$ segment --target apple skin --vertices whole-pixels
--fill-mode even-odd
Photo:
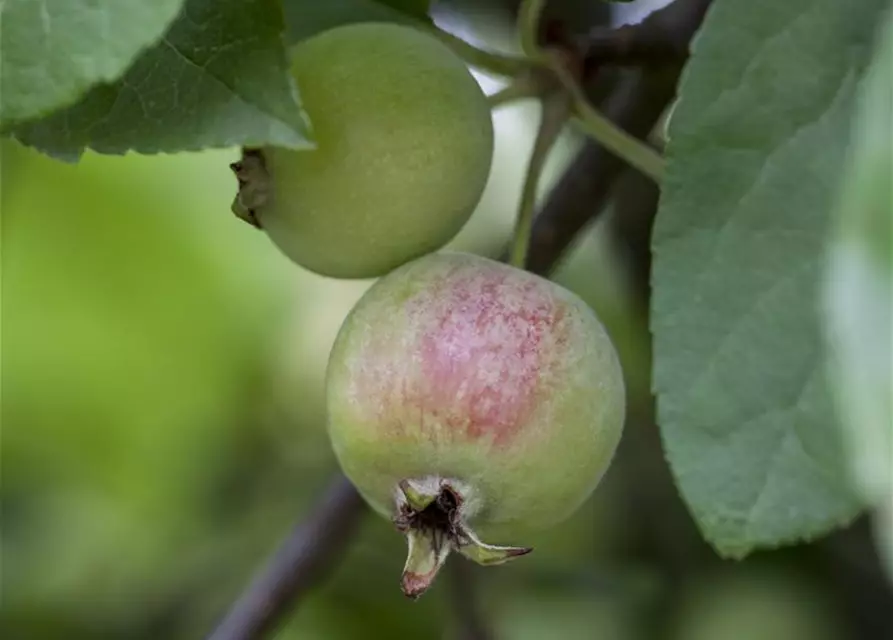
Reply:
[[[372,507],[384,517],[394,517],[396,485],[403,480],[436,477],[456,479],[464,489],[465,515],[476,532],[500,539],[547,527],[568,517],[592,493],[610,463],[621,436],[625,414],[625,390],[619,359],[606,331],[591,309],[575,294],[539,276],[481,257],[444,251],[408,263],[372,285],[347,317],[334,344],[327,371],[328,431],[342,469]]]
[[[367,278],[381,276],[405,262],[441,248],[456,235],[472,215],[486,185],[492,161],[494,136],[488,100],[462,60],[436,38],[413,28],[392,24],[362,23],[338,27],[309,38],[293,49],[293,74],[312,125],[316,149],[298,150],[270,147],[261,150],[270,179],[268,201],[252,213],[274,243],[295,262],[316,273],[336,278]]]

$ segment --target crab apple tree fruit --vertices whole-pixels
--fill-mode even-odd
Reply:
[[[369,504],[405,534],[409,549],[401,586],[410,598],[423,594],[453,550],[482,565],[497,564],[528,552],[529,548],[491,544],[558,523],[575,511],[594,489],[610,463],[621,436],[625,414],[625,391],[620,363],[610,338],[592,310],[573,293],[539,276],[482,257],[444,251],[412,261],[374,283],[348,315],[333,346],[327,371],[327,424],[335,453],[343,470]]]
[[[411,27],[390,24],[362,23],[333,28],[299,43],[293,50],[293,74],[313,130],[315,149],[295,150],[273,147],[244,149],[242,160],[232,165],[240,185],[232,211],[260,229],[293,261],[316,273],[337,278],[375,278],[406,262],[442,247],[458,233],[474,211],[488,179],[493,153],[494,135],[488,100],[462,60],[436,38]]]

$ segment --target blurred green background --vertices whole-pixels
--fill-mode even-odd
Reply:
[[[317,499],[337,467],[324,432],[323,374],[328,352],[343,317],[370,283],[328,280],[303,271],[286,260],[262,234],[235,218],[229,210],[236,183],[228,167],[237,150],[153,157],[103,157],[88,153],[77,166],[57,163],[8,141],[2,142],[2,602],[0,636],[11,639],[200,638],[209,631],[258,566]],[[537,552],[513,565],[479,572],[484,609],[499,638],[513,640],[666,638],[670,640],[846,640],[866,637],[851,600],[867,550],[845,537],[820,545],[756,555],[742,563],[722,563],[701,540],[669,481],[648,399],[648,334],[604,223],[589,230],[555,278],[584,297],[604,318],[621,352],[629,380],[630,419],[618,459],[594,496],[571,520],[531,541]],[[452,638],[455,624],[445,579],[416,604],[405,600],[397,587],[404,556],[403,541],[387,522],[371,517],[333,575],[299,607],[278,639]],[[510,231],[537,108],[524,104],[498,112],[497,149],[490,184],[477,213],[450,248],[498,256]],[[570,159],[579,142],[568,135],[553,160],[542,190]]]

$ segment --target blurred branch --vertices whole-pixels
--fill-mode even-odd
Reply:
[[[611,196],[617,179],[629,165],[603,146],[588,142],[553,188],[534,223],[531,241],[528,269],[540,274],[548,274],[580,231],[600,214]],[[684,59],[676,59],[674,63],[658,69],[643,69],[627,72],[611,93],[601,103],[601,110],[608,119],[632,136],[642,140],[647,137],[674,98]],[[685,50],[699,27],[712,0],[677,0],[629,29],[642,29],[647,31],[673,30],[673,42],[685,43]],[[585,61],[584,91],[592,104],[603,85],[599,68],[592,58]]]
[[[609,228],[625,269],[630,276],[635,301],[642,313],[647,312],[650,289],[651,257],[650,244],[651,233],[659,202],[660,193],[657,186],[637,171],[628,170],[619,177],[614,187],[612,198],[613,208]]]
[[[615,154],[659,184],[663,180],[664,170],[664,161],[662,155],[636,137],[629,134],[592,106],[589,99],[582,90],[565,71],[559,67],[555,70],[562,79],[567,91],[572,96],[575,115],[574,121],[580,129],[601,146]]]
[[[864,515],[845,528],[834,532],[812,548],[835,593],[855,638],[893,638],[893,617],[889,614],[893,606],[893,584],[886,573],[879,555],[880,548],[873,529],[871,517],[883,517],[880,513],[870,516]]]
[[[354,535],[365,509],[362,499],[348,480],[339,474],[331,483],[324,497],[309,517],[298,525],[235,603],[208,640],[250,640],[263,637],[264,633],[274,628],[286,611],[339,561]]]
[[[583,228],[603,211],[618,177],[628,165],[620,157],[594,142],[587,142],[552,189],[534,222],[528,264],[528,269],[543,276],[549,273]],[[641,139],[647,136],[675,94],[677,73],[661,74],[638,72],[622,79],[619,85],[603,104],[603,112],[607,118],[631,135]]]
[[[487,625],[478,605],[479,600],[476,587],[478,567],[462,557],[455,557],[448,566],[450,571],[449,580],[453,610],[459,626],[454,640],[492,640],[493,635]]]
[[[581,39],[580,47],[588,70],[606,65],[638,65],[651,67],[684,63],[688,56],[690,43],[712,0],[677,0],[665,7],[650,14],[639,23],[612,28],[599,27],[592,30]]]

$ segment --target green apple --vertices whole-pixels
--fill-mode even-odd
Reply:
[[[366,278],[379,276],[408,261],[442,247],[456,235],[472,214],[487,182],[493,154],[493,128],[487,99],[464,63],[449,48],[434,37],[410,27],[381,23],[359,23],[335,28],[301,42],[293,51],[293,72],[317,142],[314,149],[294,150],[272,147],[245,150],[241,161],[233,165],[241,189],[232,208],[240,217],[265,230],[272,241],[295,262],[316,273],[337,278]]]

